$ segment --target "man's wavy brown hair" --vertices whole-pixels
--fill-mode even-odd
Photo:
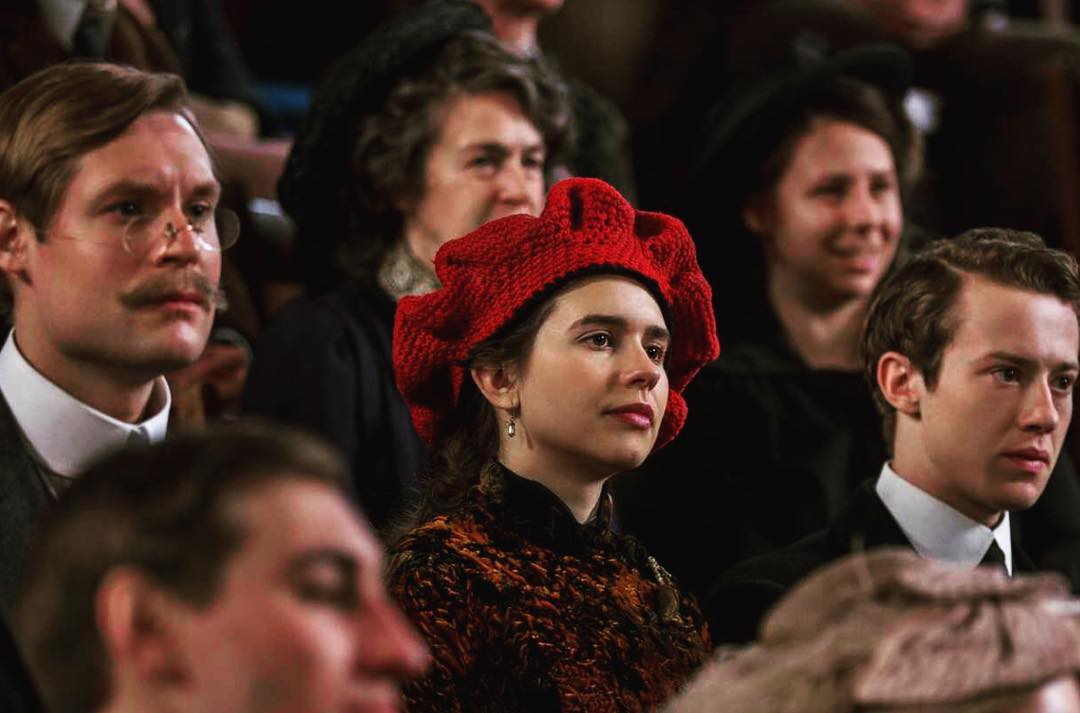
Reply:
[[[876,372],[881,356],[892,350],[906,356],[921,374],[928,388],[933,389],[939,376],[944,352],[954,336],[960,319],[954,309],[966,279],[977,276],[1001,285],[1057,297],[1080,315],[1080,276],[1075,258],[1067,253],[1047,247],[1041,238],[1033,233],[999,228],[980,228],[968,231],[955,238],[936,241],[906,260],[880,282],[873,293],[866,317],[861,346],[864,372],[882,417],[885,440],[891,445],[895,433],[896,411],[885,399],[878,387]]]

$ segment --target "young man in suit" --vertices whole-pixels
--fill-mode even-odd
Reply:
[[[237,424],[227,428],[169,439],[164,443],[115,453],[90,468],[46,517],[28,570],[18,617],[19,640],[49,710],[91,713],[194,711],[245,713],[387,713],[400,709],[399,681],[421,673],[428,662],[425,646],[388,595],[383,583],[382,551],[374,535],[341,494],[346,469],[340,457],[318,441],[283,429]]]
[[[993,564],[1008,574],[1035,569],[1020,547],[1008,513],[1030,508],[1043,492],[1069,426],[1080,345],[1080,278],[1074,258],[1049,248],[1034,234],[998,229],[977,229],[932,245],[907,261],[881,282],[872,298],[862,342],[866,373],[881,413],[892,456],[875,480],[864,483],[845,512],[827,528],[774,553],[742,563],[720,578],[707,607],[718,641],[752,640],[762,614],[783,592],[813,570],[852,551],[890,545],[910,546],[923,556],[972,565]]]
[[[32,530],[50,502],[60,496],[88,461],[103,451],[130,443],[158,441],[166,434],[171,398],[163,373],[193,363],[203,350],[218,303],[221,251],[236,240],[235,222],[214,220],[220,188],[205,143],[187,105],[186,89],[177,77],[96,63],[57,65],[32,76],[0,94],[0,316],[10,317],[0,345],[0,587],[0,626],[11,624],[16,590]]]

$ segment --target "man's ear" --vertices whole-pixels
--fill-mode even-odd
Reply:
[[[906,356],[890,350],[878,359],[876,374],[878,387],[886,401],[899,412],[917,418],[920,414],[919,402],[925,391],[925,385],[921,374]]]
[[[507,411],[513,411],[519,407],[518,375],[517,370],[505,365],[500,367],[482,366],[473,366],[470,371],[471,376],[478,389],[485,399],[495,407]]]
[[[20,230],[18,218],[13,206],[7,201],[0,199],[0,270],[13,275],[18,275],[24,272],[26,265],[26,240],[32,236],[30,230]]]
[[[183,605],[149,580],[142,572],[130,567],[116,567],[105,575],[95,597],[95,617],[104,646],[115,671],[119,674],[127,673],[145,681],[151,680],[160,683],[185,681],[189,674],[188,662],[181,645],[182,638],[178,629],[183,616]]]

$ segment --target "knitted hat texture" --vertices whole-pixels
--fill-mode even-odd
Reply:
[[[402,298],[398,306],[393,341],[393,355],[398,387],[407,402],[417,432],[430,445],[445,435],[466,374],[468,358],[475,348],[575,276],[602,273],[624,274],[641,279],[660,299],[673,336],[667,371],[671,391],[655,447],[668,443],[684,425],[687,409],[681,392],[702,366],[719,355],[710,287],[697,264],[694,245],[682,222],[668,215],[635,210],[614,188],[597,179],[571,178],[553,185],[541,216],[516,215],[489,222],[467,235],[442,245],[436,256],[435,269],[443,288],[427,295]]]

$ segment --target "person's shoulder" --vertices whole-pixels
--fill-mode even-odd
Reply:
[[[43,710],[40,700],[11,632],[6,623],[0,620],[0,709],[7,713],[37,713]]]
[[[468,512],[457,512],[438,515],[405,533],[390,549],[389,570],[392,578],[407,577],[416,572],[429,572],[441,569],[453,569],[463,573],[475,573],[483,570],[483,559],[477,555],[491,544],[485,526]]]
[[[360,342],[373,344],[378,340],[373,332],[377,329],[392,330],[393,306],[388,297],[373,294],[364,286],[356,284],[318,297],[301,295],[291,300],[279,309],[267,323],[256,345],[256,355],[283,347],[291,353],[304,349],[304,345],[315,349]]]
[[[506,576],[503,554],[493,547],[484,526],[471,516],[454,514],[438,516],[407,532],[389,551],[387,574],[388,590],[411,616],[427,618],[437,612],[447,613],[450,621],[459,614],[468,618],[477,615],[459,612],[450,616],[451,611],[462,607],[485,610],[495,607],[504,609],[516,584],[514,578]]]
[[[256,353],[267,346],[282,343],[291,343],[301,340],[308,343],[323,343],[332,341],[339,337],[348,327],[347,319],[341,311],[333,308],[323,299],[300,295],[289,301],[271,316],[261,333],[256,346]]]
[[[37,479],[25,477],[36,472],[28,446],[19,432],[17,421],[4,395],[2,384],[0,386],[0,501],[4,500],[8,492],[14,489],[23,490],[27,483],[37,483]]]
[[[714,585],[710,598],[719,591],[740,587],[759,587],[786,590],[815,569],[842,554],[833,551],[829,529],[820,529],[782,548],[745,560],[722,573]]]
[[[781,549],[746,560],[723,572],[714,583],[705,602],[704,610],[715,644],[729,643],[738,644],[752,641],[765,614],[793,586],[816,569],[840,555],[831,549],[829,531],[824,529],[813,533]]]

